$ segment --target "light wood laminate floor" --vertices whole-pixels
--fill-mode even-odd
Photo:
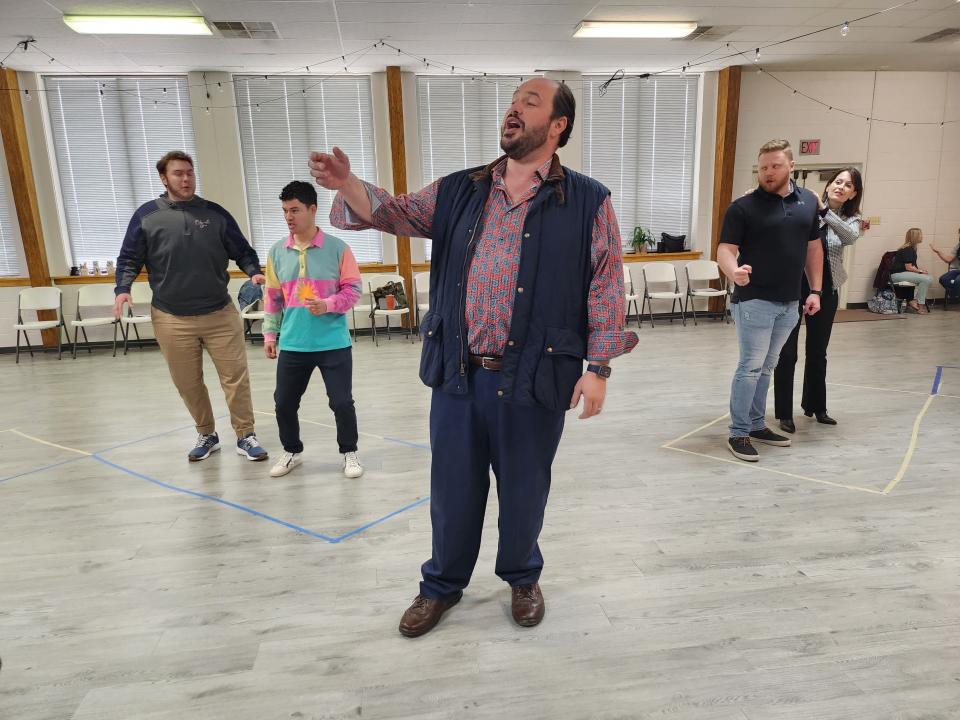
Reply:
[[[586,423],[569,414],[542,536],[547,617],[538,628],[520,629],[509,621],[509,589],[495,577],[496,503],[491,495],[480,561],[464,598],[430,635],[411,641],[397,634],[399,617],[417,591],[418,571],[430,549],[428,416],[429,392],[416,381],[419,347],[396,337],[377,348],[365,338],[355,348],[355,387],[366,476],[345,481],[319,374],[303,403],[305,464],[284,479],[268,478],[269,463],[251,464],[233,452],[229,422],[218,420],[225,449],[201,464],[185,462],[195,433],[155,347],[113,359],[106,350],[70,358],[0,356],[0,717],[4,720],[200,720],[539,718],[726,720],[945,720],[960,716],[960,367],[944,367],[931,400],[937,366],[960,366],[960,313],[939,311],[897,322],[837,324],[830,351],[829,410],[841,423],[832,429],[800,417],[792,449],[762,447],[758,466],[735,462],[724,447],[729,386],[737,355],[734,328],[720,323],[644,325],[638,350],[615,363],[604,413]],[[249,350],[259,436],[276,459],[281,452],[272,416],[273,366],[258,346]],[[207,373],[218,416],[227,412],[211,366]]]

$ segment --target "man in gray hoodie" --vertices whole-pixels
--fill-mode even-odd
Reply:
[[[145,265],[153,295],[151,314],[155,335],[175,384],[196,425],[198,440],[187,456],[190,461],[201,461],[220,448],[211,402],[203,378],[203,348],[207,350],[217,370],[237,437],[236,452],[252,461],[264,461],[269,455],[256,439],[248,369],[241,319],[228,294],[228,260],[232,260],[258,285],[265,281],[257,254],[244,237],[233,217],[222,207],[195,195],[196,181],[192,158],[182,151],[169,151],[155,165],[167,193],[139,207],[130,221],[116,265],[115,316],[119,318],[125,303],[131,303],[130,287]]]

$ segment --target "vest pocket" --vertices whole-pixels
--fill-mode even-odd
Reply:
[[[419,376],[422,382],[427,386],[433,388],[438,387],[443,381],[443,354],[442,331],[442,319],[440,315],[434,312],[428,312],[421,320],[420,332],[422,337],[422,346]]]
[[[549,410],[567,411],[575,386],[583,372],[583,360],[585,353],[585,344],[578,334],[566,328],[546,328],[543,349],[534,377],[534,396],[537,402]]]

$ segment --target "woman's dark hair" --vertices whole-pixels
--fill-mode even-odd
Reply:
[[[842,205],[839,213],[844,217],[852,217],[860,215],[860,208],[863,192],[863,186],[862,177],[860,171],[856,168],[848,166],[840,168],[833,173],[828,180],[825,187],[822,198],[824,203],[827,204],[829,187],[841,173],[846,172],[850,175],[856,194]]]
[[[551,116],[550,120],[555,120],[561,117],[566,117],[568,122],[566,127],[559,138],[558,147],[564,147],[567,143],[573,128],[575,117],[576,105],[575,98],[570,88],[563,82],[557,82],[557,88],[553,100],[553,104]]]
[[[311,183],[296,180],[289,183],[283,188],[279,197],[280,201],[298,200],[308,207],[317,205],[318,201],[317,192]]]

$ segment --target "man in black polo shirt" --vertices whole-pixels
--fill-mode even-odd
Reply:
[[[780,350],[798,321],[797,304],[800,297],[802,274],[805,270],[811,291],[804,304],[804,313],[812,315],[819,311],[824,253],[819,237],[820,220],[817,198],[812,192],[797,187],[790,179],[794,164],[791,146],[785,139],[765,143],[758,155],[759,188],[733,202],[726,210],[717,255],[718,262],[725,275],[736,282],[731,311],[736,324],[740,357],[731,389],[729,450],[739,459],[754,462],[760,457],[751,440],[775,446],[790,446],[790,439],[772,432],[765,423],[766,398],[772,373],[778,362]]]

